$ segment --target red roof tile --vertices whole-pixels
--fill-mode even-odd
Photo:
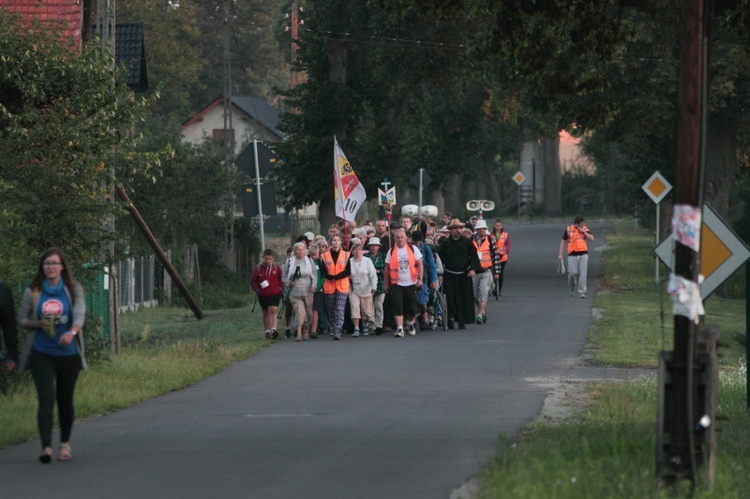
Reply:
[[[0,0],[0,8],[13,12],[21,14],[23,18],[29,21],[36,18],[44,22],[57,21],[63,23],[63,29],[64,37],[73,40],[75,47],[81,47],[83,15],[83,6],[81,0]]]

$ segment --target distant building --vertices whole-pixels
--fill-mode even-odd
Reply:
[[[148,90],[148,75],[147,70],[144,37],[143,22],[124,22],[115,24],[115,64],[119,67],[126,67],[125,80],[117,83],[125,83],[133,92],[144,92]],[[92,25],[91,32],[95,37],[97,32],[96,25]]]
[[[2,0],[0,7],[10,12],[20,14],[22,18],[28,21],[35,19],[50,25],[55,24],[61,25],[62,29],[63,43],[69,42],[72,49],[80,49],[82,44],[83,8],[83,2],[79,0]]]
[[[239,154],[245,146],[253,140],[258,140],[265,143],[272,143],[282,141],[285,135],[277,128],[280,122],[280,111],[259,97],[247,96],[233,96],[231,99],[232,129],[229,133],[234,134],[235,154]],[[185,141],[194,144],[203,144],[207,139],[219,145],[225,142],[224,114],[225,114],[223,97],[219,96],[182,123],[182,134]]]
[[[283,140],[286,136],[278,128],[280,121],[280,111],[262,98],[254,96],[233,96],[231,100],[232,124],[232,130],[227,132],[233,134],[235,149],[235,157],[249,144],[255,139],[267,145]],[[224,100],[220,95],[182,123],[182,136],[186,142],[196,144],[203,144],[208,141],[220,146],[224,144],[226,139],[224,125],[225,121]],[[297,215],[304,216],[317,216],[317,203],[297,211]],[[283,208],[279,205],[278,212],[284,212]]]

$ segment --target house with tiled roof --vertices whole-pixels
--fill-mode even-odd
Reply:
[[[232,96],[231,101],[232,125],[237,154],[246,144],[255,139],[265,143],[279,142],[284,139],[284,134],[278,128],[280,121],[280,111],[261,98],[253,96]],[[220,96],[204,106],[181,124],[184,141],[201,145],[207,138],[220,143],[224,141],[224,99]]]
[[[266,144],[280,142],[285,138],[285,134],[278,129],[280,122],[280,110],[276,108],[260,97],[250,96],[233,96],[231,100],[232,112],[232,127],[234,132],[235,154],[240,154],[254,139]],[[182,123],[182,135],[185,142],[196,144],[203,144],[207,140],[211,140],[218,144],[224,144],[224,102],[223,97],[218,97],[198,111],[191,117]],[[298,216],[317,216],[317,203],[308,206],[296,212]],[[284,211],[282,206],[278,206],[278,213]]]
[[[0,0],[0,8],[11,12],[20,14],[24,19],[29,21],[36,19],[44,23],[61,25],[64,39],[70,41],[72,48],[80,48],[82,43],[83,9],[83,2],[79,0]]]
[[[77,50],[81,48],[83,36],[82,30],[84,19],[84,2],[80,0],[0,0],[0,8],[10,12],[20,14],[23,19],[30,22],[35,19],[43,23],[59,25],[62,31],[63,42],[69,41],[72,50]],[[125,65],[127,72],[125,82],[131,90],[138,92],[146,91],[148,87],[143,24],[138,22],[116,23],[115,34],[115,60],[117,65]],[[95,34],[97,26],[91,25],[91,32]]]
[[[117,22],[115,28],[115,64],[119,67],[123,65],[126,69],[125,81],[117,83],[126,83],[129,88],[136,92],[145,92],[148,88],[148,77],[147,73],[143,22]],[[91,31],[94,36],[96,35],[96,25],[91,25]]]

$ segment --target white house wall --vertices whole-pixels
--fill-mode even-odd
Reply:
[[[260,125],[253,119],[234,111],[232,115],[232,126],[235,131],[235,154],[239,154],[248,142],[256,138],[262,142],[278,142],[280,138],[265,127]],[[212,139],[213,130],[224,129],[224,117],[223,106],[219,105],[209,110],[199,119],[182,129],[183,138],[186,142],[196,144],[203,144],[206,139]]]
[[[239,154],[249,142],[257,138],[261,142],[268,143],[279,142],[280,138],[253,119],[235,112],[232,116],[232,125],[235,131],[235,156]],[[217,105],[202,115],[202,119],[197,120],[182,129],[183,140],[188,143],[197,144],[203,144],[206,139],[212,139],[213,129],[224,129],[224,114],[222,105]],[[313,203],[297,211],[298,216],[313,216],[318,217],[318,203]],[[283,206],[277,206],[278,213],[284,213]]]

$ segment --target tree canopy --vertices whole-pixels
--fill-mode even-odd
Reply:
[[[0,209],[4,214],[0,220],[0,233],[3,237],[0,271],[7,275],[18,271],[21,263],[26,262],[25,269],[33,268],[38,254],[50,245],[64,247],[74,260],[80,262],[98,260],[105,244],[114,235],[102,225],[118,209],[110,200],[113,175],[125,177],[147,165],[141,159],[137,163],[129,159],[127,149],[134,139],[127,132],[142,114],[144,102],[130,98],[126,87],[114,87],[114,77],[108,60],[99,57],[95,49],[85,47],[80,53],[71,53],[69,47],[61,44],[59,32],[35,23],[27,25],[0,9],[0,57],[4,69],[0,74],[0,190]]]

